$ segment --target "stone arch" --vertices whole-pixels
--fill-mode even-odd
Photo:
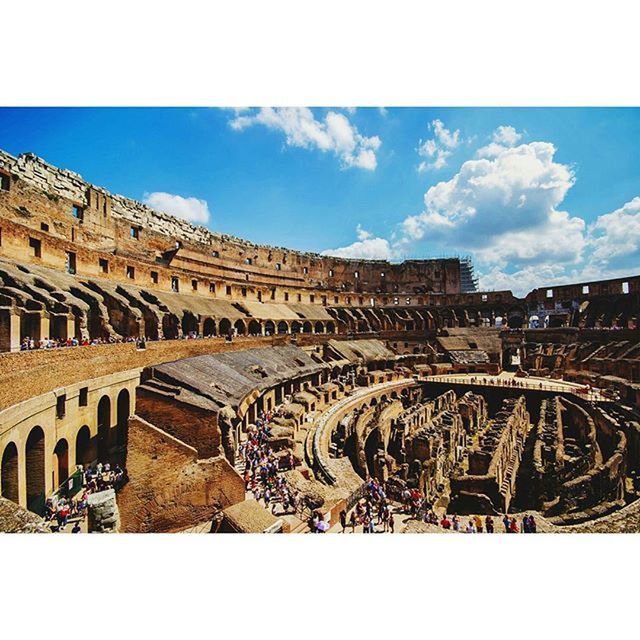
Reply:
[[[5,447],[2,457],[0,472],[1,476],[1,496],[17,503],[19,500],[19,487],[18,464],[18,450],[14,442],[9,442]]]
[[[230,320],[226,318],[222,318],[219,323],[219,334],[222,336],[227,336],[231,333],[231,329],[232,325]]]
[[[315,333],[324,333],[325,329],[324,325],[322,322],[318,321],[319,322],[316,322],[314,327]]]
[[[237,333],[237,335],[245,335],[246,331],[246,326],[243,320],[241,319],[237,319],[234,324],[234,328]]]
[[[118,446],[126,446],[128,442],[128,421],[130,414],[130,394],[128,389],[122,389],[119,393],[117,399],[117,412],[116,435],[116,441]]]
[[[164,314],[162,321],[162,325],[163,335],[165,339],[177,339],[179,334],[178,327],[178,320],[176,316],[172,314]]]
[[[291,324],[291,333],[300,333],[302,330],[302,325],[301,323],[297,321],[293,321]]]
[[[27,439],[25,451],[26,457],[26,478],[27,500],[27,508],[41,515],[44,513],[45,495],[45,436],[44,432],[40,426],[34,426],[30,432]]]
[[[260,322],[254,319],[249,322],[248,331],[249,335],[261,335],[262,331]]]
[[[279,322],[277,326],[277,330],[278,334],[285,334],[289,332],[289,327],[286,321],[285,322],[284,320]]]
[[[276,330],[275,324],[272,320],[267,320],[264,325],[265,329],[265,334],[268,335],[274,335]]]
[[[215,321],[211,318],[205,318],[203,325],[203,332],[204,336],[216,336],[216,330]]]
[[[333,321],[329,321],[326,326],[326,332],[331,334],[335,333],[335,325]]]
[[[308,321],[305,321],[302,326],[302,329],[303,333],[312,333],[312,323]]]
[[[110,441],[111,417],[111,401],[109,395],[105,395],[99,400],[97,411],[97,423],[98,427],[97,438],[97,456],[99,461],[103,462],[107,460],[109,455]]]
[[[198,335],[198,322],[196,318],[192,313],[187,311],[183,315],[181,326],[183,335],[194,334]]]
[[[92,441],[89,428],[87,425],[83,425],[78,432],[76,436],[76,465],[82,465],[84,468],[94,460],[95,456],[92,445]]]
[[[69,446],[66,439],[62,438],[58,442],[53,452],[53,488],[56,489],[69,478]]]

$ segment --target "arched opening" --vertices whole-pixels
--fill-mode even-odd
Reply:
[[[265,323],[265,335],[273,335],[275,332],[275,325],[273,321],[269,320],[268,319]]]
[[[68,479],[69,473],[69,448],[67,440],[63,438],[57,443],[53,453],[53,481],[52,485],[55,490],[57,488]]]
[[[250,335],[261,335],[261,326],[259,321],[255,320],[250,320],[249,325],[248,331]]]
[[[18,451],[16,446],[12,441],[6,445],[3,453],[1,465],[1,495],[6,498],[15,502],[19,502],[18,455]]]
[[[26,478],[27,500],[27,508],[32,511],[40,515],[44,515],[45,493],[45,436],[41,426],[34,426],[27,439],[26,446]]]
[[[22,341],[26,338],[31,338],[37,343],[42,336],[40,335],[41,325],[41,317],[39,313],[23,313],[20,317],[20,336]]]
[[[380,443],[380,433],[379,428],[375,427],[370,433],[365,443],[365,453],[368,475],[374,478],[375,474],[375,466],[374,462]]]
[[[234,328],[237,333],[237,335],[245,335],[246,331],[246,327],[244,321],[240,319],[238,319],[234,324]]]
[[[315,333],[324,333],[324,327],[323,323],[318,321],[318,322],[315,323]]]
[[[128,389],[122,389],[119,393],[117,399],[117,415],[116,436],[116,440],[118,447],[126,446],[128,441],[128,421],[130,414],[130,395]]]
[[[329,321],[326,326],[326,332],[331,334],[335,333],[335,324],[331,321]]]
[[[88,426],[84,425],[78,432],[76,436],[76,465],[81,465],[85,467],[91,463],[95,458],[95,453],[92,451],[90,431]]]
[[[108,460],[110,443],[109,439],[111,424],[111,402],[109,396],[104,395],[98,403],[97,416],[98,431],[97,444],[97,456],[99,461],[103,462]]]
[[[216,332],[215,321],[211,318],[206,318],[203,324],[203,333],[205,337],[215,336]]]
[[[145,316],[144,323],[145,338],[148,340],[158,340],[158,323],[156,318],[152,316]]]
[[[291,325],[291,332],[295,334],[300,333],[302,329],[302,327],[301,323],[297,321],[293,321]]]
[[[178,321],[175,315],[171,314],[164,314],[162,322],[163,335],[165,339],[178,339]]]
[[[304,333],[308,333],[308,334],[312,333],[312,326],[311,322],[307,321],[305,321],[302,325],[302,332]]]
[[[289,329],[287,323],[284,321],[280,321],[277,326],[278,335],[279,334],[284,334],[288,333]]]
[[[221,336],[228,336],[231,332],[231,328],[232,326],[230,320],[226,318],[224,318],[220,320],[219,325],[219,332]]]
[[[198,336],[198,322],[196,318],[193,314],[189,312],[185,312],[183,316],[181,324],[182,330],[183,335],[187,335]]]

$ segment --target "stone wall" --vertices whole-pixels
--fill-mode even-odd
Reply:
[[[243,480],[223,457],[199,459],[196,450],[134,415],[129,424],[129,442],[126,465],[130,480],[117,496],[121,517],[121,532],[170,532],[177,531],[211,520],[217,511],[244,500],[245,494]]]

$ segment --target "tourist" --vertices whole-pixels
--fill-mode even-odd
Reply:
[[[529,522],[529,520],[528,515],[525,514],[522,520],[522,528],[521,532],[524,533],[530,533]]]
[[[479,515],[475,515],[477,516],[474,516],[474,524],[475,528],[478,533],[482,533],[483,531],[483,523],[481,518]]]
[[[512,533],[519,533],[518,523],[517,523],[516,519],[512,517],[509,524],[509,532]]]
[[[530,533],[537,533],[537,526],[533,515],[529,515],[529,529]]]
[[[449,530],[451,527],[451,522],[448,518],[446,514],[445,514],[442,519],[440,523],[440,524],[444,529]]]
[[[485,518],[485,528],[487,533],[494,533],[494,524],[491,515],[487,515]]]
[[[345,533],[346,528],[347,524],[346,510],[343,509],[339,514],[340,522],[342,529],[341,533]]]
[[[505,514],[502,521],[505,529],[505,533],[509,533],[511,532],[510,527],[510,521],[507,515]]]
[[[80,533],[81,531],[81,527],[80,522],[81,521],[77,520],[74,525],[72,529],[72,533]]]

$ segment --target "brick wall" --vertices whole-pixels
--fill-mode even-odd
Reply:
[[[126,465],[130,480],[117,497],[121,520],[121,531],[133,533],[178,531],[203,522],[210,521],[217,511],[244,500],[244,481],[224,458],[219,457],[199,460],[195,449],[176,439],[138,417],[134,416],[129,421],[129,443]]]

